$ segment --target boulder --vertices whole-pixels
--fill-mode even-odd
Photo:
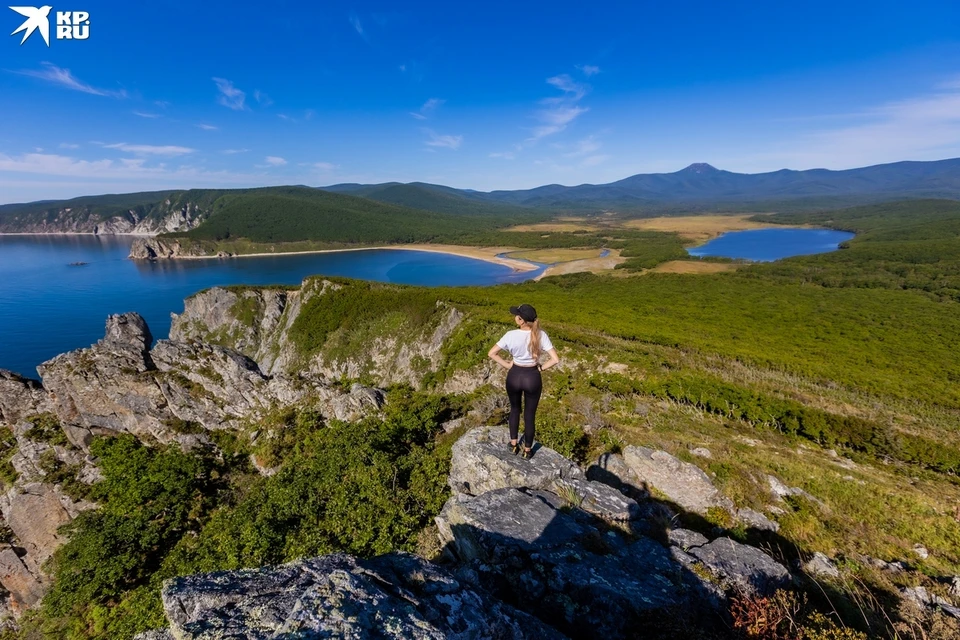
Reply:
[[[804,571],[809,574],[818,577],[835,578],[839,578],[840,572],[832,560],[824,554],[820,552],[815,552],[812,558],[806,562],[803,566]]]
[[[0,582],[10,595],[13,613],[18,614],[39,602],[45,592],[46,586],[34,574],[29,571],[13,548],[8,545],[4,545],[0,550]]]
[[[748,593],[770,594],[777,589],[788,586],[793,579],[787,569],[764,552],[754,547],[739,543],[729,538],[721,537],[701,546],[690,547],[687,552],[699,561],[725,582]]]
[[[470,431],[459,439],[453,446],[449,484],[454,492],[476,495],[502,488],[523,488],[549,491],[590,513],[610,521],[624,521],[640,518],[640,508],[636,501],[606,484],[589,480],[577,465],[553,450],[543,446],[537,446],[531,459],[526,459],[513,455],[508,445],[510,432],[504,427],[480,427]]]
[[[733,512],[733,503],[716,489],[707,474],[695,465],[681,461],[667,452],[636,446],[627,446],[622,453],[626,464],[637,478],[649,487],[655,488],[669,500],[685,510],[705,516],[709,509],[717,507]]]
[[[52,411],[52,403],[39,381],[29,379],[8,370],[0,369],[0,423],[4,422],[10,425],[16,424],[31,415]]]
[[[394,553],[367,560],[336,554],[267,568],[197,575],[166,581],[161,595],[172,637],[184,640],[224,638],[246,639],[306,637],[428,639],[492,638],[513,639],[559,639],[564,637],[534,618],[459,581],[444,570],[420,558],[405,553]]]
[[[697,617],[694,611],[716,603],[695,574],[681,567],[661,544],[647,537],[632,538],[603,527],[600,519],[568,504],[549,492],[504,488],[473,496],[462,494],[451,497],[436,520],[440,538],[448,554],[461,565],[457,572],[514,606],[531,608],[539,618],[572,637],[634,637],[640,628],[654,636],[682,620],[685,625]]]

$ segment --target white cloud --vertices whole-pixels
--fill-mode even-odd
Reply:
[[[585,76],[589,77],[600,73],[600,69],[598,66],[590,65],[576,65],[576,68],[582,72]]]
[[[203,130],[210,131],[214,131],[220,129],[216,126],[203,123],[200,123],[196,125],[197,127]]]
[[[268,165],[273,166],[282,166],[287,164],[287,162],[284,158],[276,156],[266,156],[265,161]]]
[[[97,88],[81,81],[73,75],[69,69],[58,67],[48,62],[42,62],[44,68],[39,70],[24,70],[13,72],[22,75],[38,78],[65,88],[94,95],[118,98],[126,98],[127,94],[125,90],[113,91]]]
[[[596,140],[595,136],[592,135],[577,142],[573,150],[563,154],[564,157],[572,158],[586,156],[593,153],[601,148],[601,144]]]
[[[254,99],[258,102],[257,103],[264,107],[269,107],[274,103],[272,99],[265,93],[258,89],[253,92]]]
[[[62,143],[58,146],[63,149],[77,149],[81,146],[79,144],[69,143]]]
[[[445,103],[444,99],[430,98],[423,104],[417,112],[409,112],[411,116],[419,120],[427,120],[435,110]]]
[[[527,140],[527,142],[534,142],[540,139],[560,132],[566,129],[566,127],[578,117],[590,109],[578,106],[558,106],[553,108],[539,111],[536,117],[545,124],[534,128],[532,137]]]
[[[322,172],[329,172],[334,170],[338,167],[335,164],[326,162],[315,162],[313,163],[300,163],[300,166],[303,166],[312,168]]]
[[[159,114],[152,113],[137,111],[136,110],[131,113],[137,116],[144,118],[153,119],[163,117]]]
[[[239,149],[224,149],[221,153],[228,155],[232,155],[249,152],[251,150],[244,148]]]
[[[117,150],[140,155],[158,155],[173,156],[193,153],[195,149],[180,146],[170,145],[160,145],[162,146],[122,143],[102,144],[104,148]]]
[[[585,85],[575,82],[568,74],[562,74],[547,79],[547,83],[568,94],[565,98],[575,101],[580,100],[586,93],[589,87]],[[564,98],[549,98],[544,101],[551,104]]]
[[[489,154],[489,158],[499,158],[508,160],[512,160],[515,158],[515,154],[512,152],[494,152]]]
[[[246,96],[245,92],[235,87],[232,82],[226,79],[214,77],[212,78],[215,83],[220,94],[217,100],[219,104],[234,110],[245,110],[245,100]]]
[[[447,148],[453,150],[459,149],[463,139],[463,135],[440,135],[429,129],[424,129],[424,132],[429,136],[425,143],[428,147],[435,148]]]
[[[820,167],[838,169],[871,165],[906,160],[931,160],[960,156],[960,82],[952,83],[940,83],[929,93],[883,104],[864,110],[857,118],[859,122],[823,128],[780,143],[778,147],[790,149],[782,153],[765,152],[752,157],[731,158],[730,164],[740,164],[740,170],[771,170],[783,167],[802,168]]]

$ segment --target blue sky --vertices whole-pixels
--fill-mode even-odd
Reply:
[[[44,41],[36,32],[21,46],[22,33],[8,37],[26,18],[0,6],[0,203],[152,189],[418,180],[484,190],[613,181],[639,172],[670,172],[697,161],[748,174],[785,168],[847,168],[907,159],[929,160],[960,156],[960,2],[698,2],[499,3],[181,2],[118,3],[83,0],[51,0],[55,11],[88,11],[90,39]]]

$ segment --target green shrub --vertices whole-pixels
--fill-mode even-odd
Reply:
[[[53,413],[41,413],[30,417],[26,420],[32,425],[24,434],[25,437],[32,440],[45,443],[56,446],[71,446],[59,422],[58,418]]]

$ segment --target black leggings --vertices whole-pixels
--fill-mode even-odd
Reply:
[[[518,436],[521,407],[521,400],[523,401],[524,427],[524,445],[529,448],[533,446],[535,431],[535,416],[542,390],[542,379],[540,371],[537,366],[527,367],[514,365],[510,368],[506,377],[506,388],[511,407],[509,417],[510,439],[515,441]]]

